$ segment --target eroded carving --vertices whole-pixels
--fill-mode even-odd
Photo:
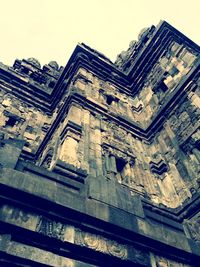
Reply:
[[[37,226],[36,231],[40,233],[57,239],[64,240],[65,226],[65,225],[60,222],[58,222],[51,220],[47,218],[41,217]]]
[[[75,238],[75,244],[82,245],[80,246],[85,246],[94,250],[117,257],[123,259],[127,259],[128,255],[128,249],[126,245],[118,243],[118,242],[111,240],[110,240],[99,235],[89,233],[81,231],[80,229],[76,229]]]
[[[155,259],[156,263],[156,267],[173,267],[171,266],[176,267],[193,267],[190,265],[179,262],[169,259],[159,256],[156,256]]]

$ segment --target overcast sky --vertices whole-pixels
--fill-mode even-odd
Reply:
[[[200,37],[199,33],[200,25],[200,0],[169,0],[165,1],[161,0],[0,0],[0,61],[11,66],[16,58],[20,59],[34,57],[38,59],[42,65],[52,60],[56,60],[59,65],[65,65],[78,42],[83,42],[101,52],[114,61],[116,57],[122,50],[126,50],[131,40],[137,40],[138,34],[143,28],[158,24],[161,19],[167,21],[197,43],[200,44]]]

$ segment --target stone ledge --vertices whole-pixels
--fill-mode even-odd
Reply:
[[[156,227],[132,214],[91,199],[87,199],[71,192],[62,191],[56,186],[56,182],[50,185],[49,181],[46,183],[38,177],[39,178],[28,176],[18,172],[7,169],[3,169],[1,176],[1,182],[2,194],[9,198],[10,193],[11,195],[11,199],[16,200],[20,198],[28,204],[34,206],[40,203],[40,209],[55,213],[58,209],[60,215],[61,207],[65,215],[68,214],[67,219],[76,215],[79,222],[89,220],[90,224],[100,225],[102,230],[104,228],[112,232],[119,228],[121,238],[124,236],[131,238],[137,242],[144,243],[155,248],[162,244],[163,249],[166,245],[169,251],[176,251],[176,253],[189,253],[193,252],[196,257],[200,257],[200,252],[199,245],[193,241],[187,239],[184,235],[163,227],[163,225],[156,224]]]

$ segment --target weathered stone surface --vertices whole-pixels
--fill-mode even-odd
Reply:
[[[194,239],[196,241],[200,242],[200,213],[197,213],[196,215],[189,219],[184,220],[185,231],[188,237]]]
[[[3,202],[0,217],[4,235],[3,248],[6,253],[17,260],[21,259],[53,266],[115,266],[149,266],[149,253],[153,250],[151,266],[194,266],[195,259],[199,258],[199,208],[200,176],[200,75],[199,47],[164,21],[157,26],[142,30],[137,41],[131,42],[127,51],[120,54],[114,64],[102,54],[84,44],[78,44],[66,68],[60,67],[54,60],[42,67],[37,59],[16,60],[12,68],[0,63],[0,195]],[[162,246],[164,255],[160,256],[158,244]]]

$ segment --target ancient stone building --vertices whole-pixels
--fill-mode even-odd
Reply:
[[[77,45],[66,66],[61,67],[54,61],[42,67],[36,59],[16,60],[12,68],[0,63],[0,194],[1,198],[0,217],[0,266],[40,266],[73,267],[96,266],[108,267],[125,266],[179,267],[200,266],[200,99],[200,48],[185,36],[163,20],[157,27],[153,26],[142,31],[136,41],[131,42],[128,50],[121,53],[114,64],[102,54],[82,43]]]

